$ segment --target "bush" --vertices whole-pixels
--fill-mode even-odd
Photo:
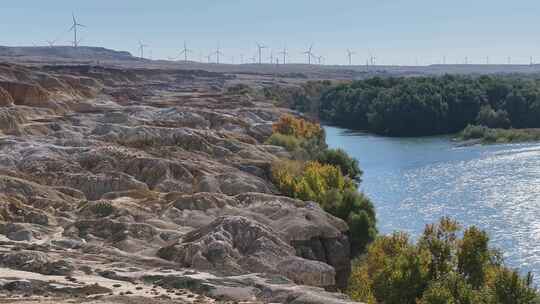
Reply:
[[[538,303],[538,293],[532,286],[532,279],[530,275],[524,278],[515,271],[507,269],[503,264],[498,252],[488,248],[489,239],[486,233],[473,226],[464,231],[462,239],[459,238],[461,227],[457,222],[444,217],[438,224],[427,226],[417,244],[411,243],[408,236],[402,233],[379,237],[369,245],[366,257],[353,265],[348,293],[355,300],[391,304],[397,303],[422,304],[437,304],[441,303],[462,304],[482,303],[487,304],[531,304]]]
[[[469,125],[461,132],[460,137],[465,140],[470,139],[480,139],[484,137],[489,129],[488,128],[484,126],[473,125]]]
[[[334,200],[332,204],[326,203],[326,210],[330,213],[344,220],[348,223],[351,234],[350,240],[351,244],[351,250],[352,256],[356,256],[360,254],[364,251],[368,244],[374,240],[377,234],[375,210],[373,205],[371,202],[365,195],[354,190],[349,189],[344,191],[341,196],[341,200]]]
[[[316,139],[323,144],[325,138],[324,131],[319,124],[309,122],[305,120],[300,118],[296,118],[291,115],[283,115],[278,122],[273,124],[273,133],[279,133],[285,135],[290,135],[298,138],[307,140],[312,139]]]
[[[291,152],[296,151],[300,148],[301,142],[299,139],[291,135],[286,135],[279,133],[273,133],[266,141],[267,144],[271,145],[280,146],[286,149],[287,151]]]
[[[284,147],[287,151],[291,152],[294,159],[307,160],[315,159],[316,155],[327,148],[325,141],[325,136],[324,131],[318,124],[309,122],[303,119],[288,115],[283,115],[279,121],[273,124],[273,133],[267,141],[268,144],[276,145]]]
[[[423,294],[421,299],[417,304],[452,304],[456,303],[463,304],[474,304],[481,303],[481,296],[473,290],[472,286],[462,279],[460,275],[454,272],[450,272],[445,277],[440,280],[431,282],[427,289]]]
[[[529,272],[526,278],[522,278],[517,272],[506,268],[497,269],[495,277],[490,287],[490,298],[489,303],[521,304],[537,303],[538,295],[536,291],[532,286],[532,277]]]
[[[228,87],[226,90],[226,94],[239,95],[251,95],[254,93],[253,89],[249,86],[245,84],[236,84],[236,85]]]
[[[342,173],[355,181],[360,182],[363,173],[360,169],[357,160],[349,156],[346,152],[341,149],[328,149],[318,154],[316,159],[321,163],[333,165],[339,167]]]
[[[314,161],[304,162],[292,160],[283,160],[274,163],[272,167],[272,178],[274,183],[281,192],[288,196],[306,201],[314,201],[320,204],[323,209],[333,215],[342,219],[348,223],[351,235],[351,251],[354,256],[363,252],[368,244],[374,239],[377,233],[375,211],[372,202],[362,194],[357,192],[355,182],[342,174],[340,169],[335,166]]]
[[[310,161],[306,163],[299,161],[277,161],[272,168],[272,177],[274,182],[282,192],[292,197],[308,201],[309,200],[320,203],[324,208],[328,195],[333,191],[337,191],[340,193],[347,189],[355,189],[355,184],[349,179],[343,176],[338,168],[334,166],[321,164],[315,161]]]
[[[463,274],[467,281],[475,288],[479,288],[485,280],[485,268],[493,262],[490,258],[492,254],[488,247],[489,238],[486,233],[473,226],[465,231],[462,241],[459,246],[457,257],[458,268],[459,272]]]

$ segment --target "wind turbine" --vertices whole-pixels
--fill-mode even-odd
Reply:
[[[85,25],[78,23],[75,17],[74,13],[72,13],[73,23],[72,27],[68,30],[74,32],[74,37],[73,44],[75,48],[77,48],[79,43],[78,39],[77,38],[77,29],[80,27],[86,27]]]
[[[313,47],[313,44],[311,44],[311,45],[307,51],[303,52],[303,54],[306,54],[308,59],[308,64],[311,64],[311,58],[312,56],[315,57],[312,51]]]
[[[318,61],[318,65],[321,65],[321,62],[325,61],[324,60],[324,56],[320,55],[321,56],[314,56]]]
[[[220,44],[218,43],[216,51],[214,53],[216,56],[216,63],[219,64],[220,62],[220,55],[225,55],[221,52],[220,48]]]
[[[370,63],[370,65],[375,66],[376,61],[376,57],[374,56],[370,53],[370,59],[369,57]]]
[[[274,59],[273,50],[271,50],[270,53],[270,57],[268,59],[270,60],[270,64],[273,64],[274,63]]]
[[[179,54],[179,56],[185,55],[184,56],[184,61],[187,62],[188,60],[188,53],[190,53],[193,51],[189,49],[188,50],[186,42],[184,40],[184,46],[182,50]]]
[[[349,49],[347,49],[347,53],[349,65],[350,67],[352,64],[352,55],[357,54]]]
[[[262,49],[264,49],[268,47],[262,44],[257,43],[258,52],[259,64],[262,64]]]
[[[51,47],[52,48],[56,42],[57,41],[46,40],[48,41],[46,41],[50,48]]]
[[[139,41],[139,42],[140,58],[143,59],[144,59],[144,48],[149,46],[144,44],[143,45],[142,41]]]
[[[286,58],[288,54],[287,49],[285,46],[281,52],[278,53],[283,56],[283,60],[282,64],[286,64]]]

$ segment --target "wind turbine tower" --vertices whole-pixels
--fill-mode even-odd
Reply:
[[[220,48],[220,44],[218,42],[217,48],[215,52],[216,56],[216,63],[219,64],[220,64],[220,55],[225,55],[221,52]]]
[[[257,43],[258,53],[259,64],[262,64],[262,50],[268,47],[262,44]]]
[[[270,53],[270,57],[268,59],[270,60],[270,64],[273,64],[274,63],[274,59],[273,50],[271,50]]]
[[[79,45],[79,41],[77,35],[78,31],[77,31],[79,27],[86,27],[85,25],[78,23],[74,14],[74,13],[72,14],[73,24],[69,30],[74,32],[74,36],[73,45],[76,49]]]
[[[347,49],[347,54],[349,66],[352,66],[352,56],[356,53],[354,52],[349,49]]]
[[[282,51],[279,54],[283,56],[283,62],[281,63],[286,64],[286,58],[288,54],[287,49],[285,46]]]
[[[148,47],[148,45],[143,44],[142,41],[139,41],[139,45],[140,57],[142,59],[144,59],[144,48]]]
[[[188,60],[188,54],[192,52],[193,51],[187,48],[187,44],[184,40],[184,46],[182,50],[179,55],[184,55],[184,62],[187,62]]]
[[[313,44],[312,44],[307,51],[306,51],[302,53],[307,55],[308,63],[309,64],[311,64],[311,58],[314,57],[315,57],[312,51],[313,47]]]

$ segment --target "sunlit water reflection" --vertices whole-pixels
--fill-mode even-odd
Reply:
[[[344,129],[326,127],[327,141],[330,147],[340,147],[359,160],[364,173],[361,189],[372,199],[377,208],[378,228],[383,234],[397,230],[406,231],[415,236],[419,235],[426,224],[434,222],[443,216],[451,216],[465,225],[476,225],[488,231],[493,245],[503,250],[506,263],[524,272],[531,271],[535,274],[536,283],[540,282],[540,211],[540,144],[522,144],[458,147],[447,137],[409,138],[389,138],[351,132]]]

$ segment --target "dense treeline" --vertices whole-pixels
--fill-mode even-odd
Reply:
[[[303,90],[297,90],[290,99],[291,106],[301,111],[316,112],[322,121],[349,128],[366,130],[380,134],[395,136],[418,136],[453,133],[461,131],[468,125],[481,125],[493,128],[540,128],[540,81],[522,78],[495,76],[455,76],[447,75],[442,77],[386,78],[375,78],[334,85],[324,82],[308,83]]]

